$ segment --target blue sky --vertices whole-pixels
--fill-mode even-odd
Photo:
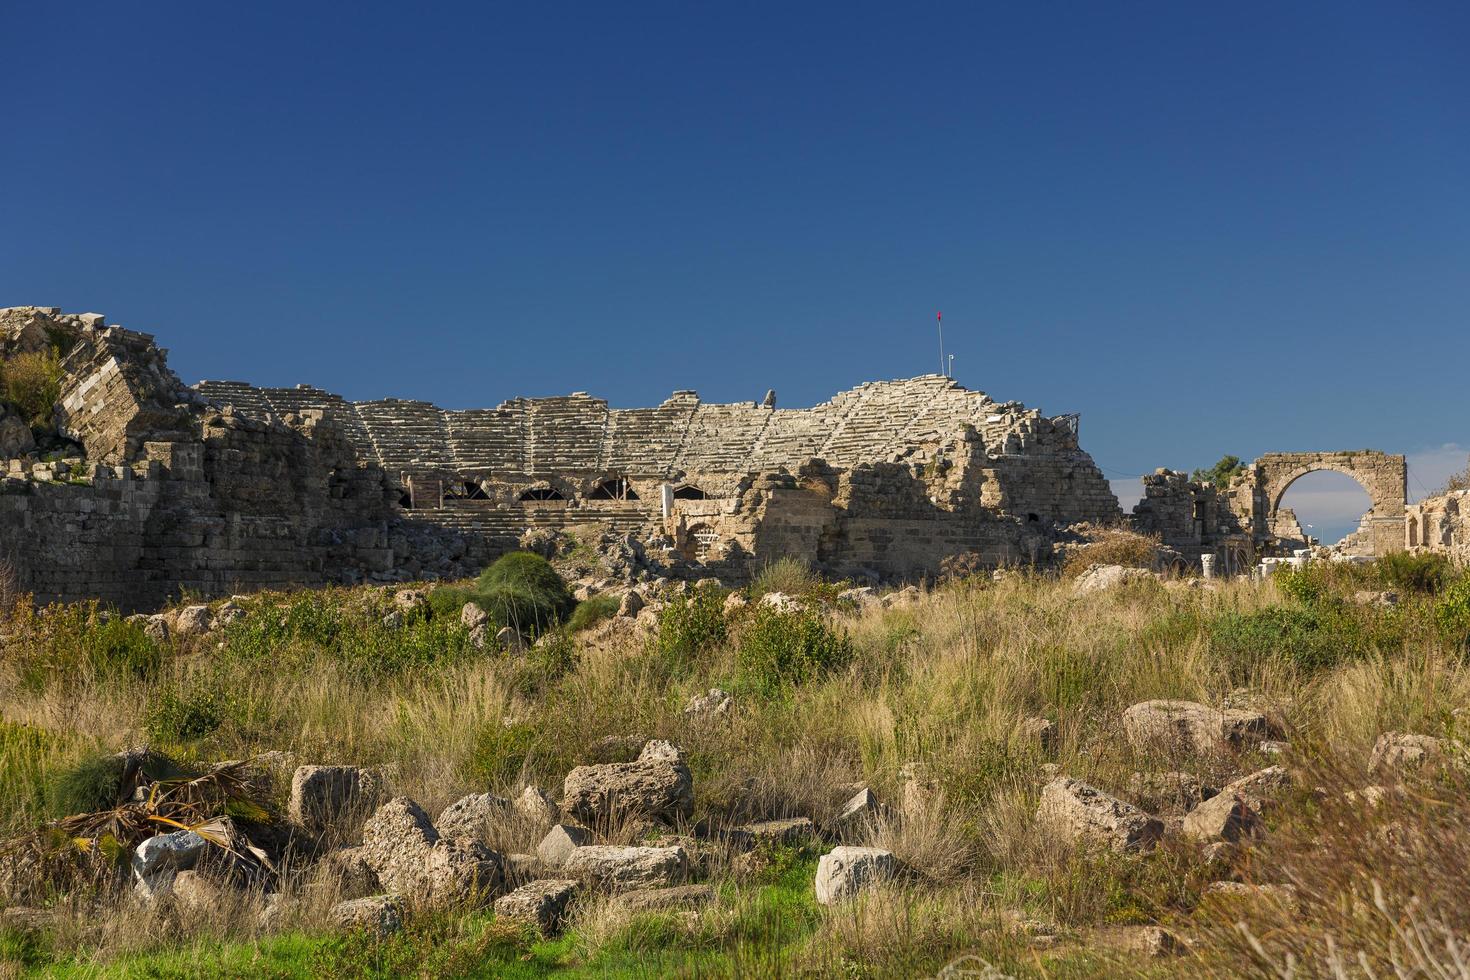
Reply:
[[[1055,413],[1081,411],[1083,444],[1124,487],[1155,466],[1199,467],[1226,453],[1373,447],[1416,454],[1412,491],[1431,484],[1430,463],[1464,456],[1470,323],[1470,8],[1458,3],[778,4],[256,4],[10,4],[1,14],[0,106],[10,144],[0,161],[0,305],[35,303],[96,312],[161,337],[182,377],[318,384],[357,398],[424,397],[451,407],[492,405],[508,397],[591,390],[619,405],[649,404],[690,386],[712,401],[756,398],[775,387],[783,405],[809,405],[859,381],[935,370],[934,310],[942,308],[959,381]]]

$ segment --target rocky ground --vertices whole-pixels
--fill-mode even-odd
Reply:
[[[1460,714],[1469,693],[1470,588],[1449,568],[1312,566],[1265,583],[1162,580],[1145,570],[1092,568],[1070,579],[990,574],[890,592],[821,582],[795,566],[776,567],[743,591],[615,573],[567,547],[551,554],[590,606],[559,627],[522,632],[449,590],[360,588],[182,604],[154,616],[120,619],[90,607],[19,608],[6,619],[0,675],[0,810],[6,841],[0,867],[0,970],[47,975],[942,975],[1035,976],[1459,976],[1470,915],[1459,898],[1470,859]]]

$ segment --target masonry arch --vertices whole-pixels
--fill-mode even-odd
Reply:
[[[1324,471],[1343,473],[1357,482],[1367,494],[1371,505],[1363,523],[1367,533],[1360,545],[1366,554],[1379,555],[1403,549],[1405,511],[1407,503],[1407,468],[1404,456],[1365,450],[1333,453],[1273,453],[1260,457],[1255,464],[1261,494],[1266,507],[1267,527],[1274,526],[1283,497],[1292,484],[1309,473]]]
[[[593,486],[588,495],[588,499],[599,500],[634,501],[640,499],[630,482],[623,476],[613,476],[602,480]]]

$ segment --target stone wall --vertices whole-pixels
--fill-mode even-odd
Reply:
[[[1405,547],[1412,551],[1444,554],[1461,567],[1470,566],[1470,490],[1459,490],[1426,498],[1407,508],[1405,524]]]
[[[933,575],[948,555],[971,551],[990,565],[1043,560],[1058,529],[1078,521],[1113,522],[1122,516],[1105,479],[1078,444],[1075,416],[1049,418],[1016,403],[1000,403],[939,376],[864,384],[809,409],[779,409],[767,403],[706,404],[692,391],[678,391],[655,408],[615,409],[587,394],[507,401],[492,409],[447,411],[425,402],[389,399],[354,403],[315,387],[258,388],[237,381],[182,385],[151,336],[106,324],[103,316],[31,307],[0,311],[0,339],[6,353],[64,340],[64,374],[55,423],[69,442],[60,454],[25,450],[10,460],[0,496],[0,550],[41,599],[101,598],[130,609],[157,604],[185,589],[208,595],[269,587],[465,575],[511,548],[530,530],[594,524],[668,547],[738,579],[772,558],[797,555],[835,574],[891,578]]]

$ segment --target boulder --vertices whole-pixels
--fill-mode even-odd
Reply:
[[[171,833],[157,835],[141,842],[135,849],[131,861],[131,867],[136,878],[140,880],[193,868],[201,856],[205,854],[210,846],[204,838],[188,829]]]
[[[1218,794],[1218,788],[1205,785],[1199,777],[1187,772],[1134,772],[1128,781],[1128,795],[1137,806],[1149,813],[1167,815],[1179,815],[1186,814],[1204,801]]]
[[[386,781],[379,770],[350,766],[300,766],[293,773],[291,794],[288,806],[288,819],[310,833],[319,833],[338,820],[354,820],[376,808],[387,794]]]
[[[760,606],[771,608],[777,612],[783,613],[799,611],[802,607],[802,603],[797,599],[787,594],[779,592],[770,592],[762,595],[759,601]]]
[[[497,917],[530,924],[544,935],[551,935],[559,931],[568,906],[578,887],[578,881],[567,879],[542,879],[528,883],[497,899],[493,907]]]
[[[202,604],[195,604],[186,606],[178,610],[174,617],[173,624],[173,632],[180,637],[187,638],[201,636],[209,632],[212,627],[213,619],[209,607]]]
[[[656,847],[593,845],[575,848],[561,868],[567,875],[591,881],[601,888],[615,891],[672,885],[682,881],[688,870],[688,855],[682,846]]]
[[[1267,738],[1271,732],[1264,713],[1239,709],[1215,709],[1196,702],[1180,700],[1152,700],[1132,705],[1122,715],[1125,735],[1136,750],[1153,752],[1211,754],[1228,747],[1238,747]]]
[[[381,892],[382,888],[376,873],[366,860],[364,847],[338,848],[322,857],[321,868],[336,884],[339,894],[346,898],[364,897]]]
[[[814,884],[816,899],[820,904],[831,905],[853,898],[862,892],[892,878],[898,871],[897,859],[890,851],[872,847],[839,846],[820,858]]]
[[[20,415],[12,411],[6,406],[0,405],[0,458],[13,459],[25,456],[35,448],[34,436],[30,427]]]
[[[764,821],[748,824],[736,828],[737,833],[748,835],[754,844],[768,844],[781,845],[795,843],[812,838],[815,834],[815,828],[812,821],[806,817],[797,817]]]
[[[1444,744],[1441,739],[1426,735],[1397,732],[1386,732],[1379,736],[1373,748],[1369,763],[1369,770],[1389,774],[1398,774],[1419,769],[1430,763],[1442,760],[1444,756]]]
[[[537,848],[537,856],[546,867],[554,868],[561,867],[577,848],[591,844],[593,837],[590,831],[580,826],[565,824],[557,824],[544,836]]]
[[[1111,589],[1138,582],[1156,580],[1154,574],[1146,569],[1114,565],[1092,565],[1076,579],[1073,588],[1074,594],[1079,596]]]
[[[1151,849],[1163,834],[1163,823],[1136,807],[1110,796],[1082,781],[1062,776],[1051,781],[1043,788],[1037,814],[1038,821],[1053,832],[1070,841],[1103,845],[1119,852],[1135,852]]]
[[[726,616],[734,614],[745,608],[749,605],[748,599],[742,594],[738,592],[732,592],[726,598],[723,605],[723,611]]]
[[[617,615],[623,618],[635,618],[645,605],[645,601],[642,596],[635,591],[627,591],[620,599]]]
[[[608,822],[621,816],[641,816],[674,819],[690,816],[693,808],[692,776],[679,750],[667,742],[655,740],[647,743],[637,761],[576,767],[563,782],[562,811],[589,823]]]
[[[382,806],[363,827],[363,857],[376,873],[384,888],[415,905],[435,906],[461,902],[477,903],[494,895],[503,883],[503,871],[499,856],[479,842],[463,838],[443,839],[420,806],[408,797],[397,797]]]
[[[228,887],[214,878],[203,874],[195,870],[185,870],[177,873],[172,880],[171,895],[177,906],[194,915],[206,915],[231,899]]]
[[[553,824],[559,819],[559,809],[550,796],[538,787],[527,786],[512,804],[515,811],[526,820],[542,824]]]
[[[682,713],[697,720],[709,719],[727,715],[733,703],[733,696],[720,688],[710,688],[707,694],[694,696],[685,706]]]
[[[1291,777],[1283,767],[1273,766],[1242,778],[1226,786],[1217,794],[1197,805],[1185,816],[1181,829],[1185,837],[1203,843],[1220,841],[1234,843],[1259,832],[1263,823],[1263,817],[1277,793],[1289,786]]]
[[[487,838],[487,831],[492,823],[501,822],[506,818],[511,806],[509,801],[492,793],[468,795],[447,806],[433,824],[442,837],[463,837],[483,840]]]
[[[389,894],[350,900],[338,903],[330,910],[330,919],[335,926],[345,929],[367,931],[379,936],[385,936],[400,930],[403,924],[404,904],[401,898]]]
[[[638,889],[622,894],[618,900],[621,907],[630,912],[664,911],[699,908],[713,903],[716,897],[714,887],[704,884]]]
[[[247,616],[249,612],[233,599],[222,604],[219,609],[215,611],[213,619],[213,628],[220,629],[227,627]]]
[[[472,631],[488,624],[490,620],[488,613],[476,603],[468,602],[461,608],[460,620],[462,625]]]
[[[845,803],[839,812],[827,826],[828,830],[840,836],[848,836],[861,832],[880,814],[881,808],[876,796],[870,788],[863,787]]]

